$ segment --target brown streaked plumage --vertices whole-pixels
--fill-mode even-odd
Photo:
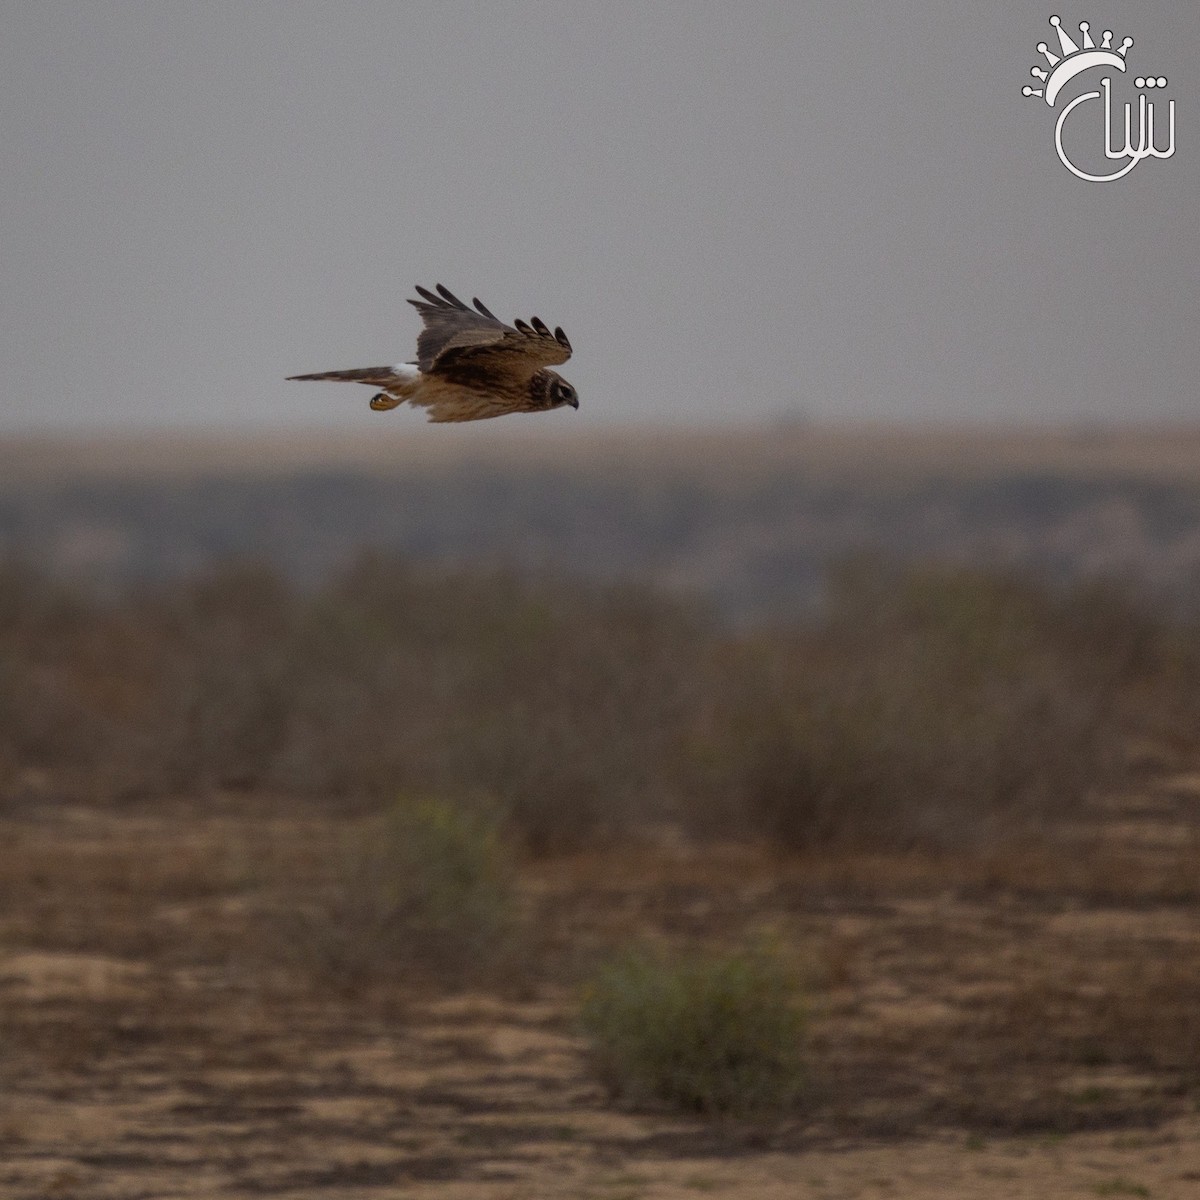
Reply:
[[[548,367],[568,361],[573,348],[561,328],[550,329],[537,317],[504,325],[476,298],[471,309],[439,283],[435,293],[418,286],[419,299],[410,299],[425,323],[417,341],[417,361],[389,367],[363,368],[296,376],[292,380],[358,382],[382,389],[369,403],[377,412],[394,408],[405,402],[428,409],[430,422],[453,422],[484,419],[516,412],[541,412],[568,405],[579,408],[574,387]]]

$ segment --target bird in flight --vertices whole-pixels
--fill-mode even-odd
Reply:
[[[358,382],[381,389],[369,402],[372,409],[385,412],[405,402],[428,410],[430,422],[456,422],[485,419],[516,412],[541,412],[565,406],[579,408],[575,388],[549,367],[567,362],[573,350],[562,328],[549,329],[538,317],[505,325],[476,298],[470,308],[439,283],[435,293],[418,286],[419,299],[410,299],[425,324],[417,340],[417,361],[382,367],[343,370],[288,377],[293,380]]]

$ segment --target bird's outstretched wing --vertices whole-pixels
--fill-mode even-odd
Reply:
[[[491,376],[527,380],[541,368],[566,362],[571,357],[571,344],[560,327],[552,331],[536,316],[528,323],[518,320],[511,327],[500,321],[476,298],[473,310],[439,283],[434,294],[419,285],[416,289],[421,298],[410,300],[423,319],[424,328],[418,338],[418,366],[422,372],[477,385]]]

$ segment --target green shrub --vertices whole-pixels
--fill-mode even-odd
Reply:
[[[458,986],[488,975],[513,947],[518,921],[510,855],[496,822],[489,815],[443,802],[397,804],[387,815],[359,824],[336,850],[327,879],[307,904],[301,900],[285,919],[291,952],[310,973],[349,989],[398,981]]]
[[[793,979],[775,955],[763,950],[736,953],[694,952],[672,956],[634,948],[605,966],[585,992],[581,1023],[592,1042],[594,1065],[613,1097],[637,1105],[659,1102],[684,1110],[712,1114],[751,1115],[782,1111],[794,1106],[803,1094],[805,1017]]]

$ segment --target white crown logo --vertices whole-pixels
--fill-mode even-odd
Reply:
[[[1044,97],[1046,104],[1053,109],[1068,83],[1093,68],[1101,68],[1098,86],[1088,90],[1073,87],[1054,123],[1054,142],[1060,161],[1075,176],[1089,182],[1112,182],[1125,176],[1146,158],[1168,159],[1175,154],[1175,100],[1141,93],[1133,101],[1118,101],[1114,113],[1111,72],[1127,72],[1126,55],[1135,42],[1127,36],[1114,48],[1112,30],[1104,30],[1099,46],[1092,38],[1088,22],[1080,21],[1078,40],[1066,32],[1058,15],[1051,15],[1048,21],[1057,33],[1060,53],[1052,52],[1044,41],[1036,46],[1044,56],[1050,70],[1035,65],[1030,72],[1044,87],[1023,86],[1022,95]],[[1098,148],[1079,162],[1080,139],[1087,134],[1088,118],[1076,119],[1072,114],[1086,106],[1091,115],[1091,127]],[[1155,90],[1167,88],[1167,77],[1146,75],[1132,80],[1137,89]],[[1156,109],[1166,105],[1166,140],[1156,135]],[[1064,143],[1064,126],[1068,120],[1073,121],[1071,136]],[[1161,135],[1164,122],[1159,120],[1157,134]],[[1122,165],[1115,168],[1105,166],[1113,161]]]
[[[1089,31],[1089,22],[1080,22],[1079,28],[1082,36],[1082,46],[1072,39],[1062,27],[1059,16],[1052,15],[1048,22],[1057,30],[1062,56],[1050,52],[1045,42],[1039,42],[1036,49],[1046,57],[1051,70],[1047,72],[1037,65],[1029,73],[1046,84],[1044,89],[1027,86],[1022,87],[1022,94],[1027,97],[1043,95],[1047,104],[1053,106],[1063,86],[1081,72],[1095,66],[1108,65],[1125,72],[1125,55],[1133,43],[1133,38],[1126,36],[1115,51],[1111,46],[1113,35],[1111,30],[1104,30],[1100,47],[1096,47]]]

